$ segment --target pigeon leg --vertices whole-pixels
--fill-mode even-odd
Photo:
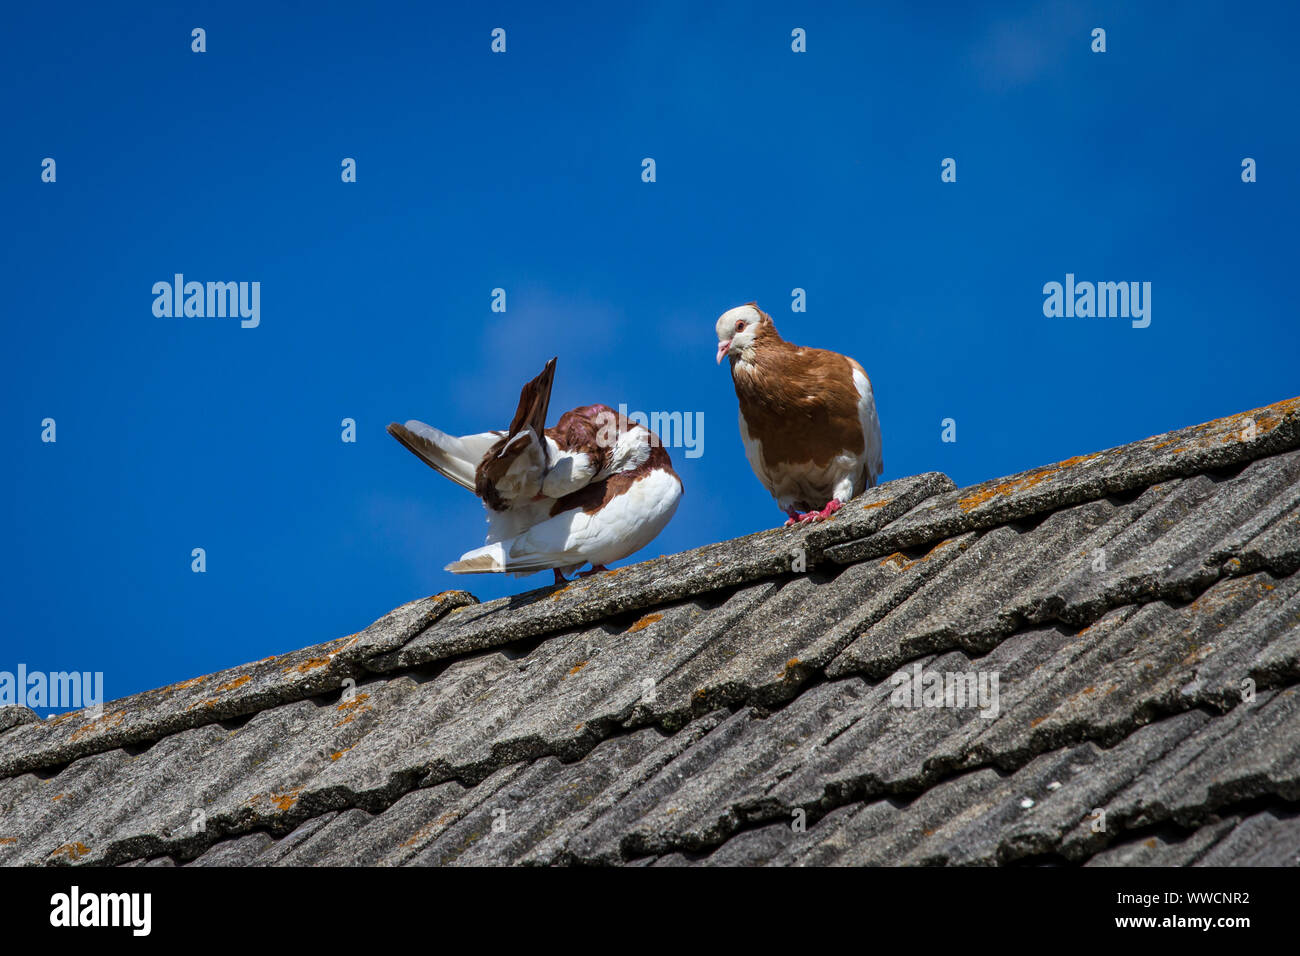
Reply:
[[[783,526],[789,527],[798,523],[801,519],[800,513],[792,507],[784,511],[788,515],[788,519]]]
[[[590,569],[578,572],[578,577],[585,577],[609,570],[603,565],[592,565]]]
[[[831,499],[823,509],[819,511],[815,510],[800,515],[798,519],[800,523],[816,522],[828,519],[842,507],[843,503],[836,499]]]
[[[554,578],[554,584],[557,585],[567,583],[568,579],[566,579],[558,568],[553,568]]]

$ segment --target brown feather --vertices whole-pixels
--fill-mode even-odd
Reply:
[[[754,361],[742,364],[734,354],[731,359],[733,383],[751,437],[761,442],[762,456],[767,467],[807,461],[824,468],[839,453],[860,454],[865,447],[858,407],[860,397],[853,379],[854,360],[830,351],[796,346],[783,339],[767,314],[758,309],[767,321],[755,331]]]
[[[578,508],[588,514],[594,514],[619,495],[625,493],[634,483],[657,469],[666,471],[675,478],[684,489],[680,478],[672,468],[669,455],[659,442],[655,441],[646,460],[635,468],[616,473],[601,481],[592,483],[577,491],[556,500],[550,511],[551,516]]]
[[[515,437],[531,427],[540,440],[544,434],[557,358],[553,357],[538,376],[524,385],[521,391],[517,409],[507,433],[490,447],[476,468],[475,479],[475,491],[493,510],[504,510],[506,504],[497,491],[496,484],[507,472],[514,461],[530,444],[522,441],[512,444]]]
[[[602,440],[602,430],[607,436],[619,426],[626,427],[626,420],[620,418],[614,410],[602,403],[573,409],[563,414],[555,426],[547,430],[546,434],[553,439],[561,450],[573,453],[586,453],[596,472],[608,467],[613,444]]]
[[[392,423],[387,426],[388,433],[402,444],[428,466],[437,470],[439,469],[430,461],[430,454],[438,452],[435,445],[427,439],[408,430],[404,425],[397,423]]]

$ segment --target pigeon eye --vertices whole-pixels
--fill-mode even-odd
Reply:
[[[743,332],[747,324],[742,320],[737,321],[735,328],[736,332]]]

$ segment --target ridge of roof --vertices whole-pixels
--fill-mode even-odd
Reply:
[[[107,702],[97,717],[77,710],[45,720],[15,717],[0,735],[0,777],[66,762],[89,753],[152,740],[180,730],[248,715],[270,706],[338,690],[347,678],[417,666],[595,621],[601,618],[788,572],[795,552],[802,552],[810,569],[823,561],[849,563],[900,551],[967,531],[1132,489],[1150,482],[1241,464],[1300,446],[1300,396],[1267,406],[960,489],[936,471],[889,481],[852,500],[832,521],[788,529],[772,529],[606,572],[558,588],[543,588],[482,604],[466,591],[446,591],[399,606],[357,634]],[[447,628],[432,626],[450,615]]]

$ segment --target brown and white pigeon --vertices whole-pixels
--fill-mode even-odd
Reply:
[[[553,569],[557,583],[588,562],[592,574],[644,547],[664,529],[675,511],[684,488],[665,449],[649,430],[600,404],[576,408],[564,414],[553,428],[545,428],[556,360],[552,358],[540,375],[522,388],[516,414],[507,430],[455,437],[416,420],[387,426],[390,434],[438,472],[482,498],[490,525],[485,544],[445,567],[455,573],[507,572],[522,575]]]
[[[739,429],[750,466],[789,517],[786,525],[829,518],[848,500],[875,484],[883,469],[880,428],[870,381],[859,362],[834,352],[794,345],[782,339],[769,315],[752,303],[726,311],[716,322],[718,364],[727,356],[739,404]]]

